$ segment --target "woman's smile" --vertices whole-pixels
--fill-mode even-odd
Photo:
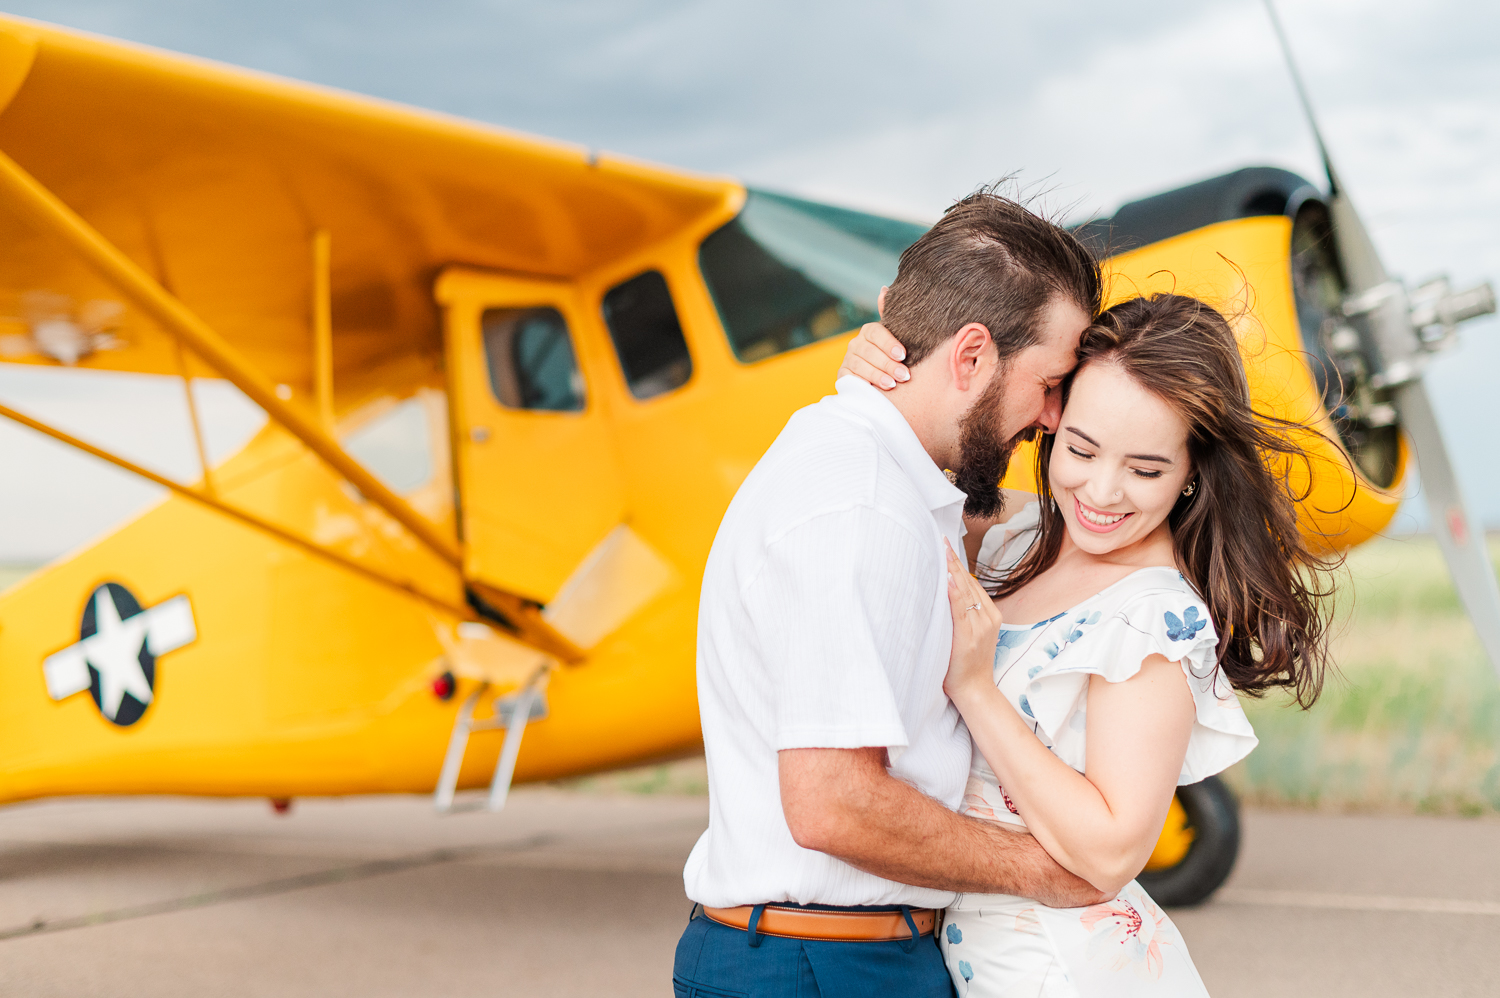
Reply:
[[[1084,504],[1073,496],[1078,523],[1093,532],[1104,533],[1115,530],[1134,513],[1107,513],[1093,508]]]
[[[1048,478],[1070,543],[1093,556],[1111,555],[1114,559],[1144,557],[1152,564],[1172,562],[1170,529],[1164,526],[1192,471],[1188,447],[1188,424],[1178,412],[1113,362],[1086,363],[1075,374],[1048,462]],[[1083,497],[1109,500],[1105,509],[1089,505]]]

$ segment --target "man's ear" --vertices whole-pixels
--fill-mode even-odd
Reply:
[[[973,387],[975,378],[987,370],[991,361],[991,337],[987,327],[978,323],[970,323],[960,328],[953,338],[949,356],[952,380],[956,388],[961,391],[968,391]]]
[[[887,293],[889,289],[888,286],[882,286],[877,297],[877,313],[882,319],[884,312],[884,305]]]

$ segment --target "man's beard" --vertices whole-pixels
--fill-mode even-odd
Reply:
[[[1006,378],[1002,369],[994,377],[962,419],[960,425],[960,454],[954,485],[966,495],[964,514],[975,517],[990,518],[1003,511],[1004,499],[999,483],[1005,472],[1017,442],[1033,437],[1030,429],[1008,440],[1001,440],[1003,413],[1001,404]]]

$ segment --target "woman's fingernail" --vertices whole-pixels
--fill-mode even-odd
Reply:
[[[905,347],[898,344],[896,347],[892,348],[890,352],[893,359],[900,361],[904,361],[906,354]]]
[[[890,376],[882,376],[881,381],[882,388],[891,389],[895,387],[896,382]]]
[[[908,381],[910,378],[910,371],[904,366],[900,366],[894,375],[899,381],[904,382]]]

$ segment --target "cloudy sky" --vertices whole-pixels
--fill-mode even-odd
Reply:
[[[10,0],[13,13],[404,102],[818,198],[924,220],[983,181],[1014,172],[1047,190],[1052,209],[1080,215],[1244,165],[1279,164],[1318,180],[1317,159],[1260,0],[1168,0],[1040,5],[1008,2],[621,0],[362,2],[162,0]],[[1500,5],[1454,0],[1299,0],[1282,11],[1337,163],[1390,268],[1415,282],[1445,271],[1457,282],[1500,278]],[[11,471],[0,483],[0,560],[47,557],[91,536],[150,499],[151,493],[2,427],[0,453]],[[1491,318],[1466,327],[1464,345],[1435,362],[1429,376],[1471,500],[1491,524],[1500,527],[1500,423],[1492,397],[1500,382],[1500,330]],[[105,414],[127,399],[172,447],[121,439],[120,445],[163,468],[183,468],[189,451],[167,428],[181,413],[158,392],[103,380],[73,390],[45,373],[0,371],[0,398],[47,411],[102,440],[112,432]],[[232,397],[208,402],[223,449],[248,427]],[[1423,520],[1418,500],[1399,522],[1409,529]]]

